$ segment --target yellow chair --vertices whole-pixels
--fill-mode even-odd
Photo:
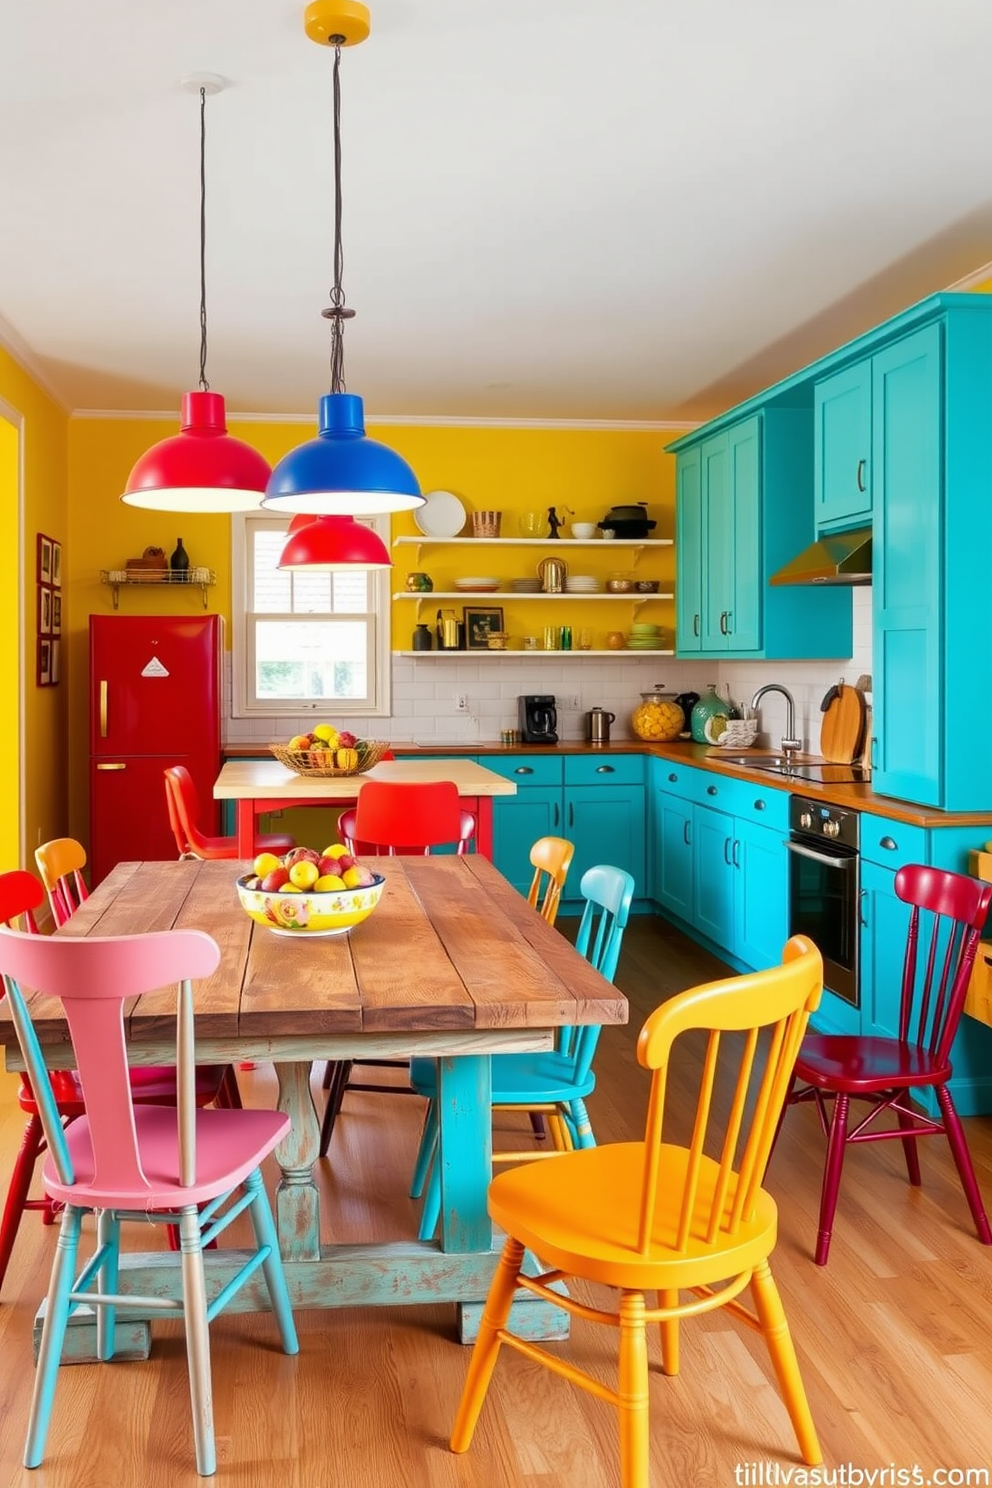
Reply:
[[[554,925],[559,910],[562,891],[574,853],[574,844],[560,837],[548,836],[537,839],[532,846],[529,857],[535,871],[528,895],[528,903],[533,907],[537,908],[547,923]]]
[[[720,1308],[763,1334],[805,1464],[819,1464],[822,1458],[781,1301],[767,1262],[776,1242],[777,1206],[761,1184],[801,1038],[822,991],[822,958],[812,942],[797,935],[786,944],[782,966],[703,985],[675,996],[651,1013],[638,1038],[638,1060],[653,1073],[644,1140],[581,1149],[501,1174],[490,1184],[488,1206],[493,1220],[508,1236],[491,1286],[451,1439],[453,1452],[468,1450],[501,1344],[507,1345],[618,1408],[620,1430],[621,1488],[649,1488],[647,1323],[659,1323],[663,1373],[678,1373],[680,1320]],[[507,1325],[513,1295],[519,1287],[581,1318],[619,1328],[619,1387],[615,1391],[555,1354],[510,1332]],[[665,1141],[667,1076],[673,1044],[679,1035],[697,1028],[708,1032],[689,1145]],[[606,1312],[554,1289],[571,1278],[614,1287],[620,1291],[618,1312]],[[521,1274],[526,1247],[550,1269],[538,1277]],[[687,1109],[681,1081],[671,1100],[670,1119],[675,1124]],[[755,1312],[735,1299],[750,1285]],[[721,1098],[728,1073],[733,1083],[731,1100]],[[644,1292],[657,1292],[657,1307],[647,1307]]]

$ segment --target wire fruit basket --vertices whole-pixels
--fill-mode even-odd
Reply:
[[[283,745],[269,744],[269,750],[278,761],[299,775],[326,778],[342,778],[362,774],[370,770],[390,752],[391,746],[388,741],[361,740],[354,747],[360,757],[356,767],[343,769],[324,761],[334,756],[328,752],[315,753],[305,750],[291,750]]]

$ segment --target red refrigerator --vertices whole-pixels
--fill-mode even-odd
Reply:
[[[198,797],[200,823],[206,833],[216,833],[217,807],[211,792],[221,764],[221,709],[222,617],[213,614],[196,618],[90,616],[90,884],[99,883],[119,861],[175,859],[179,853],[169,823],[163,773],[166,767],[182,764],[190,771]]]

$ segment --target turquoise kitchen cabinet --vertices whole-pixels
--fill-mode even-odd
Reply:
[[[652,760],[652,895],[667,915],[707,945],[745,968],[768,966],[778,960],[787,935],[788,862],[784,841],[787,832],[788,794],[689,767],[675,766]]]
[[[586,868],[604,862],[626,869],[634,877],[637,897],[646,897],[644,759],[641,755],[591,756],[565,756],[550,754],[520,754],[486,758],[487,766],[517,783],[517,796],[494,800],[494,864],[522,892],[526,893],[533,873],[528,857],[535,839],[547,835],[563,836],[575,844],[575,853],[563,897],[564,908],[574,910],[582,904],[578,886]]]
[[[813,489],[812,407],[766,408],[707,437],[689,436],[669,447],[677,452],[676,489],[676,655],[717,658],[848,657],[851,651],[852,611],[850,595],[836,590],[769,587],[768,578],[813,538]]]
[[[872,427],[872,372],[869,360],[815,383],[814,391],[814,509],[817,534],[870,523],[872,514],[871,461]]]

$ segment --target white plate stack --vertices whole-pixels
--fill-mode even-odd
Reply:
[[[565,589],[567,593],[579,595],[584,594],[598,593],[602,591],[602,583],[596,576],[570,575],[565,578]]]

